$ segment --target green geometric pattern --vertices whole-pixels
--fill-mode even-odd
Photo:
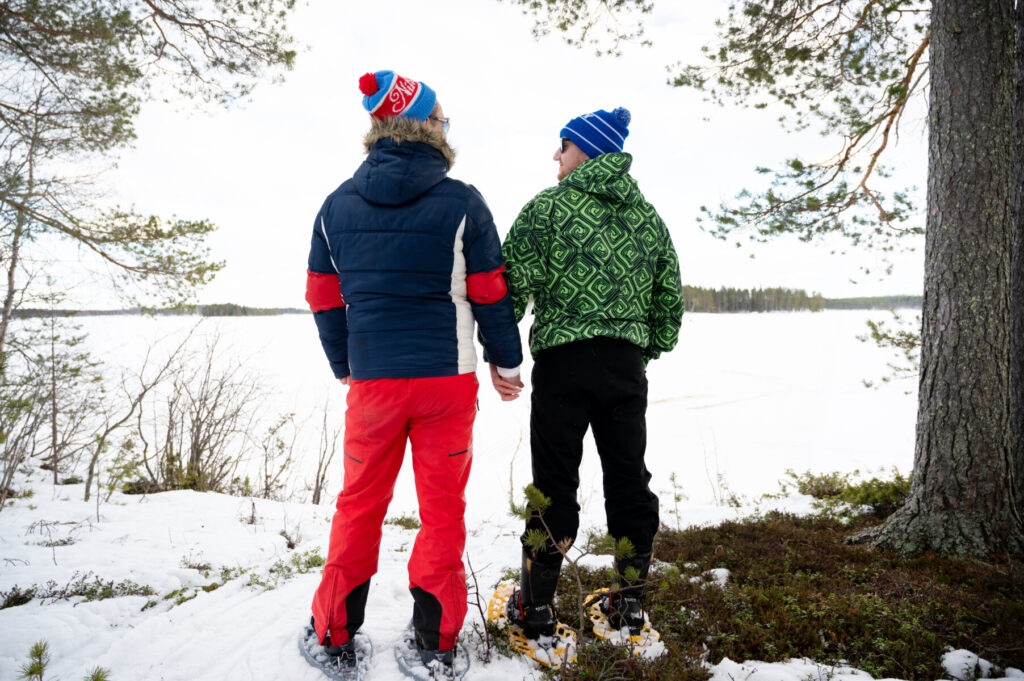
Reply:
[[[533,355],[550,346],[601,336],[625,339],[643,348],[645,360],[653,359],[675,347],[684,310],[678,260],[667,228],[653,207],[642,196],[634,179],[627,174],[633,157],[624,153],[608,153],[583,162],[558,185],[542,191],[522,209],[503,245],[503,256],[517,320],[521,320],[532,297],[535,319],[530,331],[530,348]]]

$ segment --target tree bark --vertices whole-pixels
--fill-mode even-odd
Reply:
[[[1024,526],[1017,496],[1014,424],[1020,421],[1019,392],[1010,372],[1020,367],[1019,359],[1012,360],[1015,317],[1014,239],[1019,186],[1017,175],[1022,150],[1014,119],[1016,92],[1016,12],[1014,0],[935,0],[932,10],[929,111],[929,164],[921,366],[914,472],[908,501],[882,526],[874,544],[908,553],[935,550],[950,555],[983,557],[993,554],[1024,554]]]
[[[1016,179],[1014,183],[1016,194],[1012,293],[1014,322],[1013,332],[1011,380],[1014,387],[1015,408],[1012,413],[1014,417],[1014,475],[1015,499],[1018,509],[1024,509],[1024,0],[1017,0],[1016,11],[1016,54],[1015,141]]]

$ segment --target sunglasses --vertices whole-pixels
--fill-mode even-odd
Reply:
[[[449,130],[450,126],[450,117],[445,118],[433,116],[428,116],[428,119],[442,123],[443,130],[446,134]]]
[[[564,153],[567,151],[570,141],[568,138],[562,137],[560,143],[560,153]]]

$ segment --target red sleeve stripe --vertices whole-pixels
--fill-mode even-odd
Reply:
[[[340,292],[338,275],[318,273],[307,269],[307,281],[305,298],[312,311],[317,312],[343,307],[345,303]]]
[[[502,266],[494,271],[471,274],[467,275],[467,295],[472,302],[484,304],[496,303],[505,297],[507,292],[507,286],[503,274],[506,267]]]

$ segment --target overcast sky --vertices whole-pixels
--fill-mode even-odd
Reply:
[[[210,241],[214,256],[227,266],[200,295],[201,302],[235,302],[249,305],[302,307],[309,240],[314,217],[325,196],[351,175],[364,157],[361,139],[369,124],[357,85],[360,74],[388,68],[432,86],[453,123],[448,137],[459,153],[451,176],[477,186],[488,202],[503,237],[521,207],[538,191],[555,183],[558,130],[572,117],[598,109],[629,108],[633,117],[625,150],[635,155],[632,172],[645,196],[668,223],[680,260],[684,284],[747,287],[785,286],[819,292],[831,297],[921,292],[923,249],[896,259],[896,270],[888,279],[862,275],[861,266],[876,269],[881,257],[868,253],[831,254],[843,241],[817,246],[786,239],[767,245],[723,243],[702,232],[695,221],[701,205],[713,206],[764,180],[752,171],[757,166],[773,167],[798,152],[808,161],[834,154],[834,141],[810,134],[797,138],[782,132],[771,112],[706,104],[698,92],[667,86],[667,66],[678,61],[700,61],[699,47],[714,40],[714,19],[725,14],[726,2],[658,2],[646,25],[652,48],[627,45],[621,58],[596,58],[591,50],[568,47],[555,35],[537,42],[531,34],[532,21],[514,7],[491,0],[377,0],[371,3],[312,0],[297,10],[290,28],[303,48],[283,84],[262,83],[249,100],[225,110],[193,111],[191,105],[148,104],[139,119],[137,143],[112,175],[118,199],[143,212],[214,221],[220,228]],[[902,185],[924,185],[925,138],[923,121],[910,116],[896,152],[899,163],[895,180]]]

